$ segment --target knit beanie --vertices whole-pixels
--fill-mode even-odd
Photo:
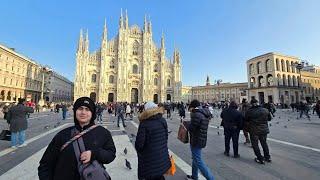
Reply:
[[[96,106],[94,102],[88,97],[82,97],[78,98],[75,102],[73,106],[74,115],[74,119],[76,123],[77,122],[76,117],[76,111],[79,107],[84,106],[89,108],[89,109],[92,113],[92,117],[90,121],[90,123],[94,122],[94,121],[96,118]]]

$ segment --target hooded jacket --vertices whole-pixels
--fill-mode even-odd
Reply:
[[[191,115],[190,113],[191,118],[191,122],[189,126],[188,125],[188,129],[190,133],[190,142],[191,146],[199,148],[203,148],[206,146],[207,138],[207,133],[209,121],[212,116],[210,112],[207,108],[203,108],[200,106],[192,110]]]
[[[88,128],[94,124],[94,116],[90,121],[90,123],[82,128],[79,124],[75,117],[74,122],[76,126],[69,127],[57,133],[47,148],[43,156],[40,161],[40,164],[38,168],[38,175],[40,180],[79,180],[80,177],[77,166],[77,162],[72,143],[67,146],[64,150],[60,152],[60,149],[64,143],[71,139],[71,132],[74,127],[80,132]],[[102,126],[98,126],[92,130],[82,136],[86,150],[91,150],[91,161],[96,160],[102,164],[109,164],[115,159],[116,155],[116,149],[110,132]]]
[[[140,124],[138,130],[136,138],[135,146],[138,156],[138,175],[139,179],[147,178],[151,179],[163,175],[170,168],[171,164],[169,157],[168,148],[167,141],[168,143],[168,129],[166,121],[162,116],[164,110],[161,106],[161,108],[156,108],[148,109],[141,113],[139,117]]]

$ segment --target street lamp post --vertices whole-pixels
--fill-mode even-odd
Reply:
[[[42,70],[42,80],[41,93],[41,97],[39,101],[39,105],[42,107],[45,103],[44,100],[43,96],[44,98],[44,87],[45,81],[44,83],[45,79],[45,73],[48,73],[52,71],[48,68],[47,67],[43,67]]]
[[[303,91],[302,80],[301,71],[304,67],[305,66],[305,62],[303,61],[299,62],[299,63],[297,62],[292,65],[298,70],[299,70],[300,79],[299,77],[300,82],[298,81],[299,84],[298,85],[299,89],[300,87],[301,93],[300,99],[304,99]]]

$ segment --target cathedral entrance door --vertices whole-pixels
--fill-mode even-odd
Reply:
[[[171,95],[169,94],[167,94],[167,101],[170,101],[171,103]]]
[[[96,93],[95,92],[91,92],[90,95],[90,99],[91,97],[92,101],[96,102]]]
[[[132,88],[131,91],[131,102],[134,103],[138,103],[138,89],[136,88]]]
[[[114,102],[114,93],[109,93],[108,96],[108,102]]]
[[[158,94],[154,94],[154,95],[153,99],[154,103],[158,104]]]

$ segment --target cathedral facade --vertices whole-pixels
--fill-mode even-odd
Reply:
[[[93,52],[89,52],[89,43],[88,32],[84,36],[81,29],[76,56],[76,67],[74,91],[74,96],[75,100],[80,97],[85,96],[91,97],[95,102],[128,102],[139,103],[149,101],[153,101],[157,103],[168,101],[181,101],[181,65],[180,52],[175,49],[171,60],[166,57],[165,39],[163,33],[161,39],[161,44],[159,49],[153,41],[152,26],[151,21],[145,17],[143,30],[136,25],[129,26],[127,12],[124,18],[121,12],[119,23],[119,28],[117,36],[108,41],[108,33],[106,23],[104,24],[101,42],[101,47],[97,50]]]

